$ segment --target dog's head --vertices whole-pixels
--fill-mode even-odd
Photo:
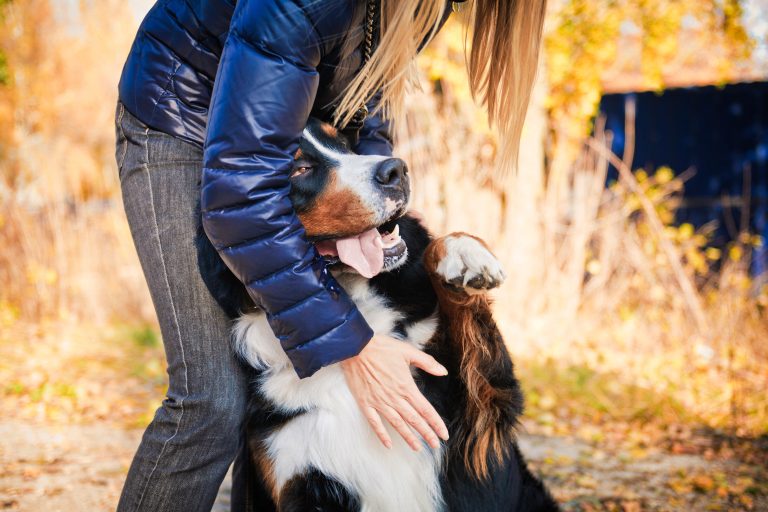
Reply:
[[[346,138],[330,125],[311,118],[301,140],[290,178],[291,184],[290,198],[309,238],[332,265],[346,264],[345,270],[356,270],[365,276],[370,265],[381,271],[389,271],[403,264],[407,257],[407,246],[400,236],[397,221],[407,210],[410,192],[408,169],[401,159],[382,156],[364,156],[353,153]]]

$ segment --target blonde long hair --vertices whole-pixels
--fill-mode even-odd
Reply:
[[[467,40],[472,43],[467,50],[467,67],[471,89],[476,100],[486,107],[489,123],[497,129],[499,140],[499,163],[505,168],[516,166],[522,128],[536,73],[542,30],[546,8],[546,0],[467,0],[471,33]],[[395,119],[402,118],[404,94],[415,81],[415,57],[421,42],[431,40],[446,8],[446,0],[381,0],[381,32],[379,45],[361,71],[348,85],[337,108],[337,121],[342,124],[350,120],[360,105],[365,102],[377,91],[381,90],[382,98],[380,105],[386,118]]]

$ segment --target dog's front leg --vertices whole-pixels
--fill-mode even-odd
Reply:
[[[438,299],[441,319],[447,327],[447,335],[442,338],[443,348],[452,355],[448,359],[457,362],[458,377],[463,385],[465,396],[461,417],[455,422],[450,443],[455,447],[453,451],[463,454],[461,464],[469,474],[482,479],[488,476],[491,467],[500,467],[514,444],[514,426],[521,411],[522,397],[513,373],[512,363],[500,333],[493,319],[487,291],[500,285],[505,276],[498,261],[482,240],[464,233],[454,233],[432,241],[425,251],[424,263]]]

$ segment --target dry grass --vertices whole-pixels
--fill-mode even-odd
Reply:
[[[135,29],[128,6],[118,0],[104,0],[80,5],[72,4],[73,9],[45,0],[4,3],[0,17],[0,51],[5,55],[11,79],[0,87],[0,281],[0,322],[44,322],[54,320],[84,320],[105,323],[115,320],[147,321],[152,313],[120,202],[114,159],[114,116],[117,78]]]
[[[39,207],[30,207],[15,195],[0,205],[0,279],[4,284],[0,296],[0,317],[6,322],[17,320],[26,322],[86,320],[98,324],[106,324],[112,321],[146,321],[152,318],[151,305],[120,202],[77,204],[48,203]]]

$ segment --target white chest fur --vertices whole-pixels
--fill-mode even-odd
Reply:
[[[388,450],[381,444],[365,420],[349,390],[339,365],[327,366],[308,378],[299,380],[262,313],[244,315],[235,326],[235,348],[252,366],[264,369],[261,388],[265,396],[287,412],[299,410],[306,410],[267,438],[268,450],[274,464],[275,482],[279,490],[293,476],[313,467],[358,492],[365,512],[439,511],[442,507],[439,484],[441,450],[432,450],[425,444],[421,452],[414,452],[390,426],[389,431],[394,446]],[[381,297],[372,292],[366,280],[358,276],[346,274],[337,277],[340,283],[351,297],[375,333],[392,335],[401,315],[389,307]],[[437,326],[436,314],[409,327],[405,341],[421,348],[433,335]]]

